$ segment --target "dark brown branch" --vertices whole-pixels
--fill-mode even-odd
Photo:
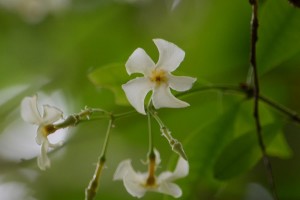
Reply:
[[[256,46],[258,38],[258,29],[259,25],[258,20],[258,0],[250,0],[250,2],[252,9],[251,30],[251,36],[250,57],[250,64],[253,70],[253,77],[254,83],[253,87],[254,97],[254,113],[253,113],[255,121],[258,140],[259,145],[262,153],[264,165],[267,171],[269,184],[275,200],[278,200],[278,197],[276,189],[275,184],[272,168],[272,166],[269,157],[267,156],[266,149],[263,139],[262,134],[262,130],[260,120],[259,111],[259,107],[260,91],[258,74],[256,58]]]

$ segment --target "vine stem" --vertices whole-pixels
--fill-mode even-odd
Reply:
[[[254,108],[253,115],[255,120],[257,136],[258,138],[258,142],[262,153],[264,165],[267,171],[268,177],[268,179],[273,196],[275,200],[278,200],[277,190],[276,189],[274,177],[271,163],[269,158],[266,152],[266,148],[263,139],[262,134],[262,130],[260,121],[259,108],[260,90],[258,74],[256,56],[256,46],[258,38],[258,29],[259,25],[258,20],[258,0],[251,0],[248,2],[250,2],[252,9],[251,30],[251,36],[250,57],[250,65],[253,70],[253,84],[254,104]]]
[[[106,154],[107,148],[109,141],[110,132],[113,125],[114,119],[112,114],[111,116],[106,133],[105,138],[102,149],[101,154],[98,159],[97,165],[93,176],[89,183],[89,184],[85,191],[85,200],[92,200],[95,198],[97,191],[99,183],[99,180],[106,161]]]

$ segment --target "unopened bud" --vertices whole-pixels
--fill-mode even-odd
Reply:
[[[183,148],[182,144],[178,141],[177,140],[173,140],[170,142],[171,146],[172,146],[172,150],[178,154],[187,161],[188,160]],[[171,142],[173,143],[172,145]]]

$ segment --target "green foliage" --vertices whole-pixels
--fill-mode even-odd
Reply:
[[[235,120],[239,109],[239,106],[236,105],[232,107],[227,109],[224,113],[219,116],[212,122],[201,128],[196,130],[192,133],[188,137],[184,144],[189,161],[191,163],[189,177],[183,180],[182,180],[184,188],[184,194],[183,194],[186,199],[194,199],[201,182],[212,182],[213,180],[212,168],[216,158],[220,153],[224,147],[233,137]]]
[[[245,172],[250,170],[261,158],[261,151],[258,142],[256,131],[254,128],[253,130],[240,136],[240,137],[236,138],[229,143],[218,157],[213,167],[214,175],[217,179],[222,180],[226,180],[232,178]],[[281,125],[279,122],[274,124],[266,125],[262,127],[263,138],[266,146],[268,146],[272,142],[276,135],[280,133]]]
[[[112,64],[110,65],[104,66],[95,70],[88,75],[88,76],[90,80],[96,87],[103,88],[111,90],[114,94],[116,103],[120,105],[129,105],[129,103],[121,87],[122,84],[126,83],[129,79],[125,69],[125,65],[123,64]]]
[[[300,29],[299,22],[300,14],[299,9],[291,6],[284,0],[279,0],[275,1],[266,1],[262,6],[259,12],[260,25],[259,30],[258,57],[258,61],[259,71],[263,74],[269,71],[278,66],[284,62],[292,58],[296,55],[300,53]]]

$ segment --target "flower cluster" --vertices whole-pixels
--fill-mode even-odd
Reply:
[[[188,103],[178,99],[171,93],[171,89],[178,91],[185,91],[191,88],[196,79],[191,77],[172,75],[172,72],[177,69],[184,58],[185,52],[174,44],[161,39],[155,39],[153,40],[159,51],[159,59],[156,65],[143,49],[139,48],[134,51],[126,63],[126,69],[129,75],[133,73],[141,73],[145,76],[135,78],[122,85],[124,91],[130,104],[135,108],[137,112],[148,116],[149,132],[149,150],[147,163],[149,168],[145,174],[134,170],[130,159],[122,161],[117,168],[113,178],[116,180],[122,180],[126,189],[132,196],[140,198],[144,196],[147,191],[152,191],[167,194],[177,198],[182,195],[182,190],[174,181],[188,175],[189,170],[189,166],[186,155],[180,142],[171,136],[171,133],[158,116],[156,110],[163,107],[178,108],[189,106]],[[99,109],[86,109],[77,114],[71,115],[62,122],[58,122],[62,117],[62,111],[55,107],[47,105],[43,105],[43,114],[40,113],[37,103],[37,96],[25,97],[21,103],[21,115],[24,121],[38,126],[36,140],[37,144],[41,146],[41,153],[37,158],[39,169],[44,170],[50,167],[50,160],[47,155],[48,149],[59,147],[62,143],[53,144],[49,142],[48,136],[59,129],[78,124],[80,120],[84,117],[88,119],[93,112],[98,112],[104,115],[110,119],[102,151],[93,177],[86,191],[86,195],[87,199],[91,199],[95,196],[98,184],[98,180],[106,160],[105,154],[107,146],[110,131],[116,116],[109,112]],[[174,171],[165,171],[156,177],[156,171],[161,161],[159,152],[154,148],[152,143],[151,122],[151,117],[155,119],[159,124],[162,135],[167,139],[173,150],[180,156]],[[146,95],[152,91],[147,110],[145,110],[145,101]]]

